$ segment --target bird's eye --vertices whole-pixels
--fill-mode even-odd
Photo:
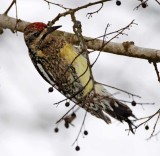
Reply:
[[[34,36],[37,37],[40,35],[38,33],[34,33]]]

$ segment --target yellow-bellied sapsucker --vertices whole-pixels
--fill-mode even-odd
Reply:
[[[130,116],[135,117],[132,112],[130,108],[126,105],[114,98],[101,84],[94,82],[90,72],[91,70],[86,58],[80,52],[75,46],[69,43],[65,40],[64,36],[60,35],[54,35],[56,28],[57,30],[60,26],[47,27],[47,25],[43,23],[39,22],[35,22],[28,25],[24,30],[24,36],[27,47],[28,45],[29,53],[30,57],[34,65],[40,74],[47,82],[53,86],[60,92],[69,99],[84,109],[97,117],[103,119],[107,124],[111,123],[111,121],[107,114],[122,122],[124,121],[128,123],[130,129],[134,134],[132,127],[133,124],[129,118]]]

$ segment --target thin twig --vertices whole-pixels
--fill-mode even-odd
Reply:
[[[16,5],[16,0],[13,0],[12,2],[7,9],[7,10],[2,14],[7,15],[10,10],[15,3]]]
[[[160,110],[156,121],[154,125],[153,130],[151,134],[152,137],[154,133],[159,119],[160,117]]]
[[[93,12],[87,13],[86,17],[87,15],[89,20],[90,16],[91,18],[93,14],[97,13],[101,10],[103,6],[103,2],[99,4],[101,4],[101,5],[99,9]]]
[[[128,28],[134,24],[137,24],[133,22],[135,21],[133,19],[128,25],[121,29],[121,31],[120,31],[114,36],[106,42],[105,41],[105,45],[104,43],[103,46],[99,49],[102,49],[110,42],[114,39],[117,38],[121,33],[123,35],[125,33],[123,33],[126,29],[130,29]]]
[[[57,21],[62,17],[64,17],[71,14],[83,9],[84,9],[97,4],[102,3],[109,1],[111,0],[99,0],[101,1],[92,2],[94,3],[89,3],[85,5],[78,7],[74,9],[69,9],[68,11],[61,13],[58,14],[53,20],[48,22],[49,27],[50,26],[54,25],[56,21]]]
[[[61,4],[51,2],[47,0],[42,0],[44,1],[48,3],[48,4],[52,4],[57,6],[66,10],[69,10],[70,8],[65,7]]]
[[[149,0],[142,1],[144,0],[139,0],[142,2],[132,10],[138,10],[140,6],[143,6],[141,5],[145,3]],[[147,5],[147,4],[146,3],[146,5]]]
[[[155,105],[155,103],[151,103],[145,102],[147,103],[143,102],[144,103],[140,102],[136,102],[136,104],[141,105]],[[134,102],[132,101],[122,100],[120,99],[115,99],[122,102],[130,103]],[[142,106],[142,108],[143,108],[143,107]]]
[[[63,120],[66,115],[72,110],[76,107],[76,104],[70,108],[57,122],[56,120],[56,124],[57,124],[62,120]]]
[[[154,62],[153,63],[157,76],[159,83],[160,81],[160,77],[159,70],[158,69],[157,64],[158,63]]]
[[[80,128],[79,132],[75,140],[72,145],[73,146],[77,141],[81,132],[84,125],[87,114],[87,111],[85,111],[85,114],[83,119],[82,124]]]
[[[105,33],[104,31],[102,46],[105,42],[106,33],[108,29],[108,28],[110,25],[108,23],[105,29]],[[102,48],[98,53],[97,57],[96,58],[92,64],[91,66],[92,68],[97,61],[101,53]]]
[[[158,0],[154,0],[159,4],[160,6],[160,2]]]
[[[107,33],[104,35],[99,36],[95,38],[93,38],[89,40],[85,40],[85,42],[88,42],[96,39],[103,38],[110,35],[114,35],[113,34],[121,32],[123,30],[124,30],[125,27],[124,27],[122,28],[121,28],[115,31]],[[108,25],[110,26],[109,23]],[[134,24],[136,24],[135,22]],[[124,34],[123,33],[123,35],[124,35]],[[103,42],[103,41],[102,40],[102,42]]]
[[[140,96],[129,92],[115,87],[105,84],[99,82],[95,82],[97,83],[110,88],[118,90],[132,96],[136,97],[141,98]]]
[[[20,20],[18,18],[18,13],[17,6],[17,2],[18,1],[14,0],[12,2],[7,9],[3,14],[3,15],[7,15],[10,10],[15,3],[16,18],[16,22],[14,30],[12,30],[13,34],[15,32],[17,32],[18,23]]]
[[[147,119],[147,120],[139,124],[136,129],[142,125],[148,122],[149,121],[155,116],[160,113],[160,108],[159,110],[152,115],[151,115],[147,117],[141,118],[134,120],[132,121],[144,120],[142,119]]]
[[[158,132],[154,134],[145,140],[150,140],[151,138],[156,137],[160,134],[160,131],[158,131]]]

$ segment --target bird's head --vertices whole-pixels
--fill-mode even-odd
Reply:
[[[40,36],[41,37],[38,39],[44,38],[50,33],[61,27],[62,26],[58,26],[48,27],[45,23],[39,22],[36,22],[32,23],[28,25],[27,26],[24,30],[24,37],[25,41],[28,46],[33,43],[35,39],[36,39]],[[41,35],[42,36],[39,35],[43,32],[45,33]]]

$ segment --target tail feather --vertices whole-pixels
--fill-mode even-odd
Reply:
[[[98,111],[98,117],[102,119],[108,124],[112,123],[111,122],[111,119],[102,111]]]
[[[108,114],[114,118],[120,121],[120,122],[124,122],[123,121],[127,123],[131,132],[134,134],[133,128],[134,124],[133,123],[129,118],[129,117],[133,117],[136,118],[134,114],[133,114],[131,109],[126,105],[116,99],[109,93],[107,91],[102,85],[98,84],[96,84],[95,87],[96,95],[98,100],[96,101],[102,109],[101,114],[101,116],[99,113],[99,117],[105,121],[107,124],[109,120],[111,123],[111,121],[107,115],[107,119],[106,121],[106,116],[103,112],[107,113]]]
[[[134,135],[135,133],[133,129],[133,125],[135,128],[135,126],[132,121],[128,119],[128,120],[125,121],[128,123],[129,129]]]

